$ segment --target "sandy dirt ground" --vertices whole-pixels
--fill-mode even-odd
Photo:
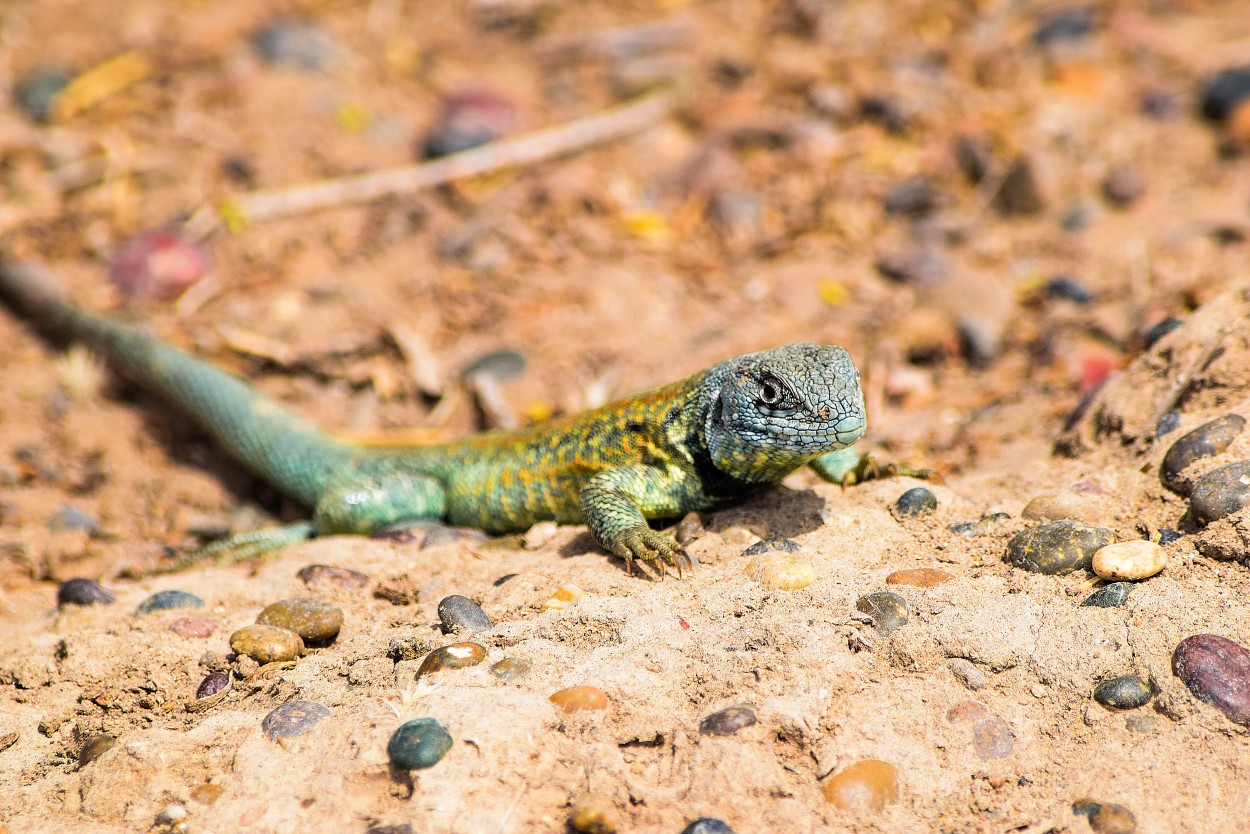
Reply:
[[[125,317],[240,374],[330,431],[357,438],[407,430],[429,440],[575,410],[692,373],[735,354],[802,340],[845,345],[863,372],[870,417],[863,448],[881,460],[936,470],[941,479],[884,478],[843,489],[800,471],[780,487],[683,524],[700,567],[680,580],[631,575],[576,525],[493,539],[436,533],[401,541],[325,537],[294,546],[263,562],[161,571],[208,538],[304,517],[305,512],[241,470],[171,409],[5,313],[0,318],[0,818],[4,832],[562,832],[588,796],[610,832],[677,832],[704,816],[739,832],[1206,832],[1250,830],[1250,734],[1173,674],[1173,653],[1185,637],[1214,633],[1250,647],[1250,510],[1204,526],[1159,475],[1165,452],[1187,431],[1250,406],[1250,108],[1203,119],[1200,103],[1215,73],[1250,63],[1250,15],[1241,1],[1169,0],[1083,4],[843,0],[324,2],[5,0],[0,18],[0,253],[44,264],[83,307]],[[231,215],[242,194],[406,165],[466,107],[505,140],[659,92],[672,108],[626,138],[427,189],[273,219]],[[1167,568],[1136,585],[1120,608],[1079,605],[1102,581],[1087,570],[1043,576],[1005,562],[1009,540],[1051,516],[1100,525],[1126,541],[1166,533]],[[179,300],[125,295],[109,279],[109,264],[138,232],[171,225],[200,240],[212,272]],[[264,666],[230,651],[229,636],[272,602],[311,595],[342,609],[342,633],[294,661]],[[454,742],[434,767],[408,773],[389,766],[387,741],[404,720],[436,717]],[[893,766],[898,794],[882,805],[831,803],[829,785],[861,759]],[[292,699],[320,703],[330,712],[307,734],[272,741],[261,719]],[[436,607],[451,593],[478,602],[494,626],[478,635],[444,635]],[[31,116],[25,83],[51,66],[74,78],[45,122]],[[1093,699],[1099,682],[1131,673],[1151,686],[1148,705],[1120,711]],[[459,640],[485,647],[482,664],[416,676],[427,652]],[[907,623],[884,635],[856,601],[887,589],[905,600]],[[482,394],[461,372],[483,356],[525,369]],[[57,607],[60,582],[99,579],[115,603]],[[603,690],[606,709],[564,713],[547,698],[574,684]],[[139,602],[166,588],[197,594],[204,608],[135,614]],[[727,736],[700,731],[707,715],[744,704],[757,720]],[[1250,432],[1186,470],[1189,477],[1250,457]],[[296,574],[314,563],[362,571],[365,583],[307,583]],[[789,590],[759,572],[764,559],[785,560],[815,581]],[[936,495],[935,511],[904,517],[898,496],[919,485]],[[261,54],[255,33],[277,24],[297,58]],[[891,573],[920,567],[950,574],[937,585],[886,584]],[[1083,799],[1122,806],[1135,818],[1074,814]],[[232,681],[224,694],[197,700],[197,686],[214,670]],[[544,605],[569,582],[586,596],[561,608]],[[503,680],[495,663],[527,660],[529,673]],[[949,528],[1002,513],[967,536]],[[233,223],[205,223],[217,205]]]

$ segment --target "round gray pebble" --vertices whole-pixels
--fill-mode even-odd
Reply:
[[[693,821],[682,830],[681,834],[735,834],[729,825],[718,819],[705,817]]]
[[[331,710],[322,704],[304,700],[293,700],[281,705],[268,713],[262,721],[262,730],[266,736],[272,740],[297,737],[304,734],[325,718],[331,714]]]
[[[1058,520],[1040,524],[1017,533],[1008,544],[1006,561],[1018,568],[1047,575],[1063,575],[1079,569],[1090,569],[1093,555],[1100,548],[1114,541],[1114,533],[1107,529],[1069,520]]]
[[[1134,709],[1147,704],[1155,692],[1149,683],[1134,675],[1126,675],[1107,680],[1096,686],[1093,692],[1094,699],[1104,706],[1115,709]]]
[[[1184,475],[1185,470],[1198,460],[1216,455],[1224,451],[1244,429],[1246,421],[1241,415],[1230,414],[1204,424],[1183,435],[1168,450],[1161,465],[1160,476],[1164,486],[1183,495],[1188,494],[1195,483]]]
[[[452,747],[453,740],[446,728],[435,718],[426,717],[410,720],[399,727],[388,742],[387,751],[390,760],[395,767],[401,770],[425,769],[437,764]]]
[[[935,495],[928,489],[924,487],[915,487],[903,493],[897,500],[896,505],[900,516],[907,517],[916,517],[936,510],[938,503]]]
[[[213,696],[229,688],[231,682],[229,674],[223,671],[213,671],[204,678],[199,685],[195,694],[196,699],[200,699]]]
[[[313,597],[298,597],[281,600],[266,607],[257,617],[257,624],[275,626],[296,632],[308,645],[326,645],[336,638],[342,626],[344,617],[342,609],[332,603]]]
[[[329,36],[312,26],[300,23],[282,21],[263,27],[252,36],[252,43],[255,50],[264,60],[272,64],[304,71],[323,71],[328,69],[335,59],[337,48]]]
[[[1239,724],[1250,725],[1250,650],[1229,639],[1215,634],[1200,634],[1183,639],[1173,653],[1173,671],[1199,700],[1215,706],[1231,720]]]
[[[96,580],[85,578],[76,578],[65,581],[58,589],[57,596],[58,608],[70,605],[84,606],[91,605],[107,605],[113,603],[116,598],[114,594],[103,587]]]
[[[1084,607],[1122,607],[1125,603],[1132,588],[1132,583],[1124,582],[1114,582],[1097,589],[1086,598],[1079,606]]]
[[[869,616],[878,632],[887,636],[907,622],[908,618],[908,606],[906,600],[900,595],[887,591],[878,591],[860,597],[856,603],[856,610]]]
[[[200,608],[205,606],[204,600],[193,594],[175,589],[170,589],[157,592],[146,599],[135,610],[135,615],[143,615],[157,611],[187,608]]]
[[[461,630],[473,633],[485,632],[493,629],[493,624],[480,606],[465,596],[459,595],[450,595],[441,599],[438,605],[438,614],[444,633],[450,634]]]
[[[699,724],[699,733],[707,735],[729,736],[758,722],[754,710],[747,706],[736,705],[712,713],[703,718]]]
[[[1195,482],[1190,501],[1192,511],[1201,522],[1208,523],[1235,513],[1250,504],[1250,460],[1244,460],[1219,467],[1203,475]]]

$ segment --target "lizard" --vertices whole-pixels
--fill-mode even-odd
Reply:
[[[648,522],[713,508],[779,482],[808,463],[830,481],[857,477],[859,456],[848,448],[864,435],[866,418],[859,374],[848,352],[840,346],[802,343],[737,356],[684,379],[583,413],[555,417],[517,430],[493,431],[443,443],[401,447],[365,447],[337,440],[235,375],[116,318],[86,312],[51,290],[49,280],[34,266],[0,258],[0,301],[42,329],[89,347],[121,374],[191,419],[228,453],[262,479],[311,510],[310,520],[235,535],[199,550],[241,559],[261,555],[317,535],[372,535],[402,525],[439,521],[496,534],[521,531],[542,520],[586,524],[596,543],[624,560],[631,574],[636,560],[664,573],[666,563],[680,574],[685,551],[671,534],[653,529]]]

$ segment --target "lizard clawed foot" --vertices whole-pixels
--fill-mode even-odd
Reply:
[[[944,483],[940,473],[932,469],[907,467],[889,463],[882,464],[870,453],[860,454],[851,449],[843,449],[823,456],[812,463],[813,468],[825,479],[840,486],[845,487],[868,481],[886,478],[911,477],[938,483]]]
[[[671,535],[657,532],[646,526],[640,526],[627,529],[618,534],[611,549],[625,560],[629,574],[633,575],[633,564],[635,559],[656,568],[663,580],[667,563],[676,569],[679,579],[683,578],[683,560],[687,569],[693,569],[693,563],[683,548]]]

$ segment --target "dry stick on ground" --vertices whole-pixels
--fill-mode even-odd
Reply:
[[[206,233],[222,219],[236,217],[244,221],[258,221],[306,213],[330,207],[367,202],[381,197],[411,192],[486,172],[538,162],[639,131],[664,118],[672,108],[674,97],[668,93],[654,93],[564,124],[534,132],[512,139],[497,141],[429,162],[273,190],[241,194],[225,203],[219,212],[200,210],[187,224],[199,232]]]

